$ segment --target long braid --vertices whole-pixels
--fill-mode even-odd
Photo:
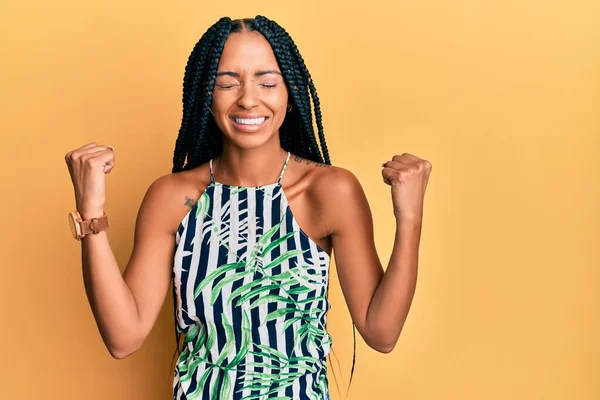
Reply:
[[[255,27],[270,43],[274,51],[275,56],[281,68],[284,79],[288,86],[289,95],[292,99],[292,103],[298,108],[304,103],[302,97],[308,93],[300,90],[298,86],[301,83],[297,81],[298,71],[293,61],[293,57],[288,47],[278,31],[272,27],[269,21],[258,16],[255,21]],[[311,154],[311,159],[315,159],[309,149],[303,147],[303,136],[302,131],[307,132],[311,132],[310,127],[310,121],[307,117],[306,112],[293,112],[289,113],[288,118],[297,120],[289,124],[282,125],[280,132],[282,139],[282,143],[289,143],[299,154]],[[302,123],[302,127],[298,126],[297,119]]]
[[[291,45],[298,60],[298,64],[302,71],[308,82],[312,100],[315,105],[315,117],[317,125],[319,137],[319,143],[321,147],[321,151],[324,157],[324,161],[328,164],[330,164],[330,159],[324,135],[324,131],[322,123],[322,116],[320,102],[314,82],[309,71],[306,66],[304,60],[295,43],[291,41]]]
[[[202,102],[203,95],[198,90],[206,65],[206,59],[209,48],[213,45],[216,32],[229,24],[230,20],[228,17],[223,17],[206,31],[205,33],[197,43],[189,57],[185,70],[182,101],[183,105],[183,116],[182,123],[176,143],[174,155],[174,164],[172,172],[178,172],[182,170],[184,161],[190,150],[190,143],[202,141],[194,138],[193,132],[197,132],[195,123],[197,120],[197,113],[200,108],[196,105],[198,101]],[[205,132],[198,132],[201,138],[204,136]]]
[[[299,89],[302,94],[307,93],[299,100],[306,111],[304,121],[305,126],[311,133],[310,137],[312,146],[314,146],[314,154],[320,157],[320,162],[330,163],[328,152],[323,132],[322,119],[319,100],[314,84],[302,57],[297,47],[286,30],[272,21],[260,16],[256,19],[263,18],[273,26],[273,30],[278,32],[280,37],[284,40],[289,48],[284,52],[290,54],[295,58],[295,62],[289,62],[294,70],[294,77],[301,77],[301,79],[297,79]],[[319,134],[319,138],[323,152],[324,157],[321,157],[316,139],[314,135],[314,131],[312,123],[312,111],[310,105],[310,100],[305,82],[308,83],[308,87],[313,101]],[[312,153],[312,147],[306,150]]]
[[[203,133],[207,136],[211,146],[204,146],[201,140],[197,140],[192,144],[189,166],[195,166],[199,163],[196,161],[205,158],[211,158],[215,156],[217,144],[214,137],[216,132],[208,130],[209,120],[213,118],[210,111],[212,103],[212,93],[214,87],[219,60],[225,43],[231,30],[231,25],[230,21],[226,21],[220,29],[215,34],[215,38],[214,47],[210,50],[207,61],[206,74],[205,79],[202,80],[201,93],[205,94],[197,110],[193,117],[195,128],[198,132]]]
[[[319,137],[319,141],[321,146],[321,150],[327,164],[330,164],[328,151],[324,135],[324,132],[322,122],[322,116],[318,94],[312,78],[298,49],[296,45],[292,41],[291,43],[294,53],[298,59],[298,63],[301,68],[304,75],[307,79],[309,85],[311,96],[315,105],[315,117],[316,119]]]
[[[302,68],[304,61],[296,55],[293,51],[296,47],[291,37],[283,28],[267,18],[259,15],[255,20],[255,25],[257,29],[269,42],[273,48],[277,60],[281,66],[284,77],[290,84],[290,91],[295,104],[300,110],[300,118],[305,130],[309,133],[310,145],[301,139],[300,146],[310,158],[319,162],[325,162],[319,151],[319,147],[316,140],[312,123],[312,110],[310,102],[309,92],[305,82],[308,82],[309,75],[303,73],[306,67]],[[321,115],[319,104],[315,104],[315,108],[317,115]],[[326,164],[330,164],[328,155]]]

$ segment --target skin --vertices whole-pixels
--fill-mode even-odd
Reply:
[[[298,224],[311,239],[329,254],[334,254],[341,287],[355,325],[366,343],[377,351],[388,353],[394,348],[406,319],[416,284],[417,259],[422,213],[423,197],[431,164],[405,152],[382,165],[383,181],[390,185],[397,227],[392,255],[385,274],[375,247],[372,216],[365,194],[357,178],[348,170],[307,160],[292,154],[282,182],[283,189]],[[169,291],[175,247],[174,238],[180,222],[200,197],[210,180],[208,162],[191,170],[159,177],[148,187],[137,216],[133,253],[122,276],[126,286],[116,281],[116,272],[106,279],[106,286],[118,287],[120,298],[100,289],[89,290],[88,295],[104,341],[114,358],[123,358],[138,350],[149,335]],[[213,161],[215,180],[225,184],[249,186],[275,183],[288,153],[280,147],[279,128],[284,119],[288,105],[288,90],[281,75],[274,73],[256,76],[259,71],[280,71],[271,47],[260,34],[254,32],[232,33],[226,42],[217,73],[226,73],[217,78],[211,112],[223,134],[223,154]],[[248,133],[237,130],[229,117],[237,113],[261,114],[269,117],[266,124],[257,132]],[[95,247],[108,246],[105,232],[82,239],[89,252]],[[101,267],[114,262],[114,257],[106,256]]]

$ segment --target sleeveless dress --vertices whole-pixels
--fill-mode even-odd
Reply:
[[[227,185],[214,181],[212,159],[209,163],[211,180],[197,202],[181,221],[175,236],[176,248],[172,275],[176,331],[185,335],[184,348],[176,363],[173,384],[173,399],[231,400],[254,399],[329,400],[326,359],[333,342],[326,329],[326,314],[330,307],[328,297],[330,256],[302,231],[293,215],[281,185],[290,156],[289,151],[277,183],[253,187]]]

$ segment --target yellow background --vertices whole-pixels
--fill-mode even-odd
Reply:
[[[178,2],[129,0],[28,2],[3,0],[1,4],[2,219],[1,338],[0,399],[170,399],[171,363],[175,347],[171,292],[149,338],[140,351],[121,361],[111,358],[102,342],[85,295],[80,266],[80,247],[68,231],[67,214],[74,206],[73,190],[63,156],[69,151],[91,141],[116,146],[116,168],[107,177],[107,211],[111,219],[109,239],[122,270],[131,254],[136,213],[146,188],[159,175],[170,172],[174,145],[181,118],[181,86],[186,59],[202,33],[222,15],[237,18],[263,14],[280,23],[294,38],[316,83],[324,114],[325,129],[333,164],[352,170],[363,184],[373,211],[377,248],[384,267],[390,257],[395,226],[389,188],[381,181],[380,163],[406,151],[432,162],[433,168],[426,196],[417,290],[410,313],[396,349],[386,356],[371,349],[358,336],[356,372],[348,399],[600,399],[599,245],[600,161],[600,4],[597,0],[549,1],[438,1],[398,2],[270,1]],[[329,329],[334,339],[334,369],[342,394],[347,388],[352,354],[352,329],[333,264]],[[330,369],[332,399],[341,399]]]

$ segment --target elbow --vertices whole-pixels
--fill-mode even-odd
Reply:
[[[109,349],[109,352],[111,356],[115,359],[120,360],[126,358],[129,354],[125,352],[121,352],[113,349]]]
[[[367,344],[373,349],[381,353],[387,354],[392,352],[396,345],[398,340],[398,336],[392,338],[378,338],[375,340],[370,340]]]
[[[120,360],[128,357],[139,350],[143,344],[143,340],[133,340],[128,343],[124,343],[107,345],[107,348],[111,356],[115,359]]]
[[[394,343],[381,346],[374,348],[376,350],[381,353],[386,354],[388,354],[392,352],[395,347],[396,343],[394,341]]]
[[[115,359],[120,360],[128,357],[139,350],[140,347],[136,346],[137,347],[127,348],[122,348],[124,347],[118,348],[114,347],[108,348],[110,355]]]
[[[391,332],[389,328],[385,327],[376,331],[371,329],[359,329],[363,338],[368,346],[377,351],[381,353],[387,354],[392,352],[396,345],[398,341],[400,335],[400,331],[396,332]]]

